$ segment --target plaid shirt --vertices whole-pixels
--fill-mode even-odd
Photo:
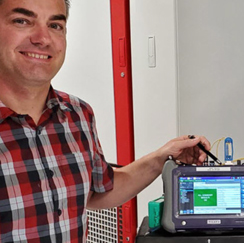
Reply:
[[[15,242],[35,243],[42,242],[47,243],[52,242],[86,242],[87,220],[86,207],[88,194],[90,190],[101,193],[113,189],[113,170],[105,161],[97,135],[93,112],[89,105],[75,97],[56,91],[55,92],[51,86],[45,109],[37,126],[28,115],[20,115],[7,108],[0,100],[0,243]]]

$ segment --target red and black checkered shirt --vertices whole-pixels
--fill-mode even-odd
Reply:
[[[20,115],[7,108],[0,100],[0,242],[50,243],[85,242],[87,226],[87,220],[86,207],[88,194],[90,190],[101,193],[113,189],[113,170],[105,161],[97,135],[93,112],[89,105],[77,98],[61,92],[54,91],[51,86],[45,109],[37,126],[28,115]]]

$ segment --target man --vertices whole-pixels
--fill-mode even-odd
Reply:
[[[127,166],[114,171],[105,161],[98,139],[92,110],[89,105],[75,97],[54,90],[51,85],[51,81],[64,62],[66,46],[66,25],[69,4],[68,0],[0,0],[0,242],[85,242],[87,225],[86,208],[97,209],[114,207],[122,204],[130,199],[153,181],[160,174],[164,164],[169,156],[187,163],[202,163],[206,156],[196,145],[200,142],[209,150],[210,145],[206,138],[196,136],[195,140],[184,136],[172,140],[159,149]]]

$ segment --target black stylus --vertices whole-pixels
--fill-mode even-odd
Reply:
[[[203,151],[217,163],[221,165],[222,163],[217,157],[213,155],[210,151],[206,150],[204,146],[200,143],[198,143],[197,146]],[[190,135],[188,136],[190,139],[194,139],[196,137],[194,135]]]

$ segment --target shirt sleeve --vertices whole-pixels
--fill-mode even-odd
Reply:
[[[91,191],[102,193],[113,189],[113,184],[114,174],[113,169],[105,160],[101,146],[98,137],[94,115],[93,117],[92,125],[92,129],[94,144],[94,148],[93,165],[92,176],[91,187]]]

